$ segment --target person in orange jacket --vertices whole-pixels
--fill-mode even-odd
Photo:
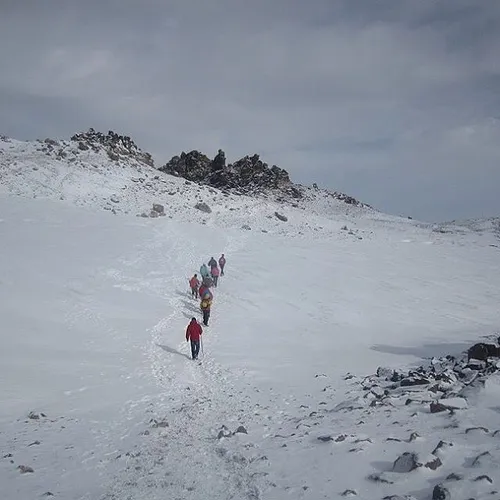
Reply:
[[[198,359],[198,356],[200,348],[200,344],[201,336],[203,332],[202,328],[194,317],[193,317],[186,330],[186,341],[191,341],[191,347],[192,359],[194,360]]]
[[[200,286],[200,282],[197,277],[197,274],[193,274],[195,275],[190,279],[189,283],[191,288],[192,297],[196,299],[198,298],[198,291]]]

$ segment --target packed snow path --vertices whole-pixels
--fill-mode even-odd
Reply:
[[[330,411],[346,398],[343,376],[347,371],[361,375],[372,372],[380,365],[398,366],[463,348],[497,325],[500,274],[497,249],[460,237],[432,241],[428,232],[410,227],[407,232],[374,224],[372,238],[361,241],[349,239],[299,239],[162,220],[106,216],[49,202],[4,198],[0,200],[0,303],[2,320],[1,379],[0,434],[0,479],[6,499],[40,497],[47,493],[66,499],[129,499],[182,498],[191,499],[324,498],[359,485],[377,453],[349,455],[318,447],[315,427],[324,432],[349,432],[359,421]],[[191,361],[183,333],[190,318],[198,313],[198,304],[188,296],[188,279],[201,263],[222,252],[228,257],[227,272],[215,294],[212,318],[204,337],[205,356],[200,365]],[[374,442],[383,443],[383,419],[368,424]]]

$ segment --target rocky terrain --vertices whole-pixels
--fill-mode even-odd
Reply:
[[[227,165],[222,150],[213,161],[200,153],[192,152],[173,159],[165,166],[157,169],[150,154],[141,150],[130,137],[110,131],[106,134],[91,130],[73,135],[70,140],[41,139],[34,141],[20,141],[3,136],[0,139],[0,192],[32,198],[48,198],[94,209],[101,208],[115,215],[125,214],[151,218],[164,216],[178,220],[260,231],[265,233],[327,236],[331,234],[331,221],[338,221],[334,231],[348,238],[359,239],[369,236],[370,232],[354,227],[353,220],[365,216],[400,224],[401,219],[382,214],[347,196],[314,187],[297,186],[290,181],[287,172],[277,167],[269,167],[256,156],[246,157],[231,165]]]
[[[311,198],[311,189],[292,182],[287,171],[275,165],[271,166],[261,160],[259,154],[248,155],[231,164],[227,164],[225,153],[220,149],[213,160],[201,152],[194,150],[188,153],[182,152],[180,156],[175,156],[166,164],[158,169],[163,172],[190,180],[194,182],[205,184],[221,189],[239,193],[263,196],[269,196],[278,201],[287,200],[296,205],[302,200]],[[349,196],[342,193],[320,190],[334,199],[356,206],[367,207],[369,206]],[[313,189],[320,192],[318,186],[314,184]]]

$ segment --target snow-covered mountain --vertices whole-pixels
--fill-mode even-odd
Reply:
[[[106,135],[90,129],[88,132],[74,135],[71,140],[57,140],[19,141],[0,136],[0,190],[18,195],[66,201],[79,206],[104,209],[114,214],[156,216],[156,212],[151,209],[153,204],[163,204],[167,216],[178,220],[214,224],[224,227],[242,227],[271,233],[304,235],[312,233],[328,236],[331,230],[324,223],[325,218],[329,221],[336,220],[335,233],[348,223],[357,220],[360,216],[399,223],[399,218],[387,216],[348,196],[320,189],[316,186],[308,187],[288,183],[284,191],[262,189],[257,193],[241,184],[238,188],[222,185],[221,189],[164,173],[165,167],[156,168],[150,154],[142,152],[129,137],[118,135],[111,131]],[[290,189],[300,193],[300,197],[286,195]]]
[[[24,142],[0,139],[0,483],[6,500],[40,498],[119,500],[178,499],[313,500],[325,498],[498,499],[500,475],[499,364],[496,355],[484,361],[470,360],[462,353],[479,340],[496,345],[500,296],[500,272],[496,220],[432,225],[383,214],[361,204],[346,203],[312,187],[298,203],[268,195],[247,195],[196,183],[155,170],[152,159],[128,138],[95,132],[74,136],[75,140]],[[228,269],[215,293],[210,326],[205,329],[202,362],[192,362],[184,335],[189,318],[199,316],[198,304],[188,294],[188,280],[204,261],[225,252]]]

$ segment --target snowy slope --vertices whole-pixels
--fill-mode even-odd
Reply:
[[[499,378],[494,373],[482,388],[467,397],[467,408],[436,414],[428,412],[428,398],[439,397],[414,388],[416,403],[408,404],[405,391],[379,406],[366,394],[364,378],[383,366],[398,369],[419,365],[429,357],[460,353],[471,344],[498,330],[500,291],[499,255],[493,232],[459,231],[442,232],[423,224],[337,204],[308,211],[192,186],[131,161],[118,167],[100,153],[91,152],[86,160],[60,161],[33,149],[33,143],[2,142],[0,209],[0,381],[0,482],[5,499],[54,497],[68,499],[315,499],[354,496],[363,500],[410,494],[418,500],[428,500],[436,484],[443,482],[456,498],[494,498],[499,487],[500,423],[498,416]],[[198,306],[187,294],[187,280],[202,262],[223,252],[228,258],[227,274],[216,291],[212,319],[204,334],[204,356],[200,365],[190,361],[183,331],[192,315],[199,316]],[[425,463],[440,440],[451,443],[436,471],[423,466],[409,473],[391,472],[393,463],[403,452],[416,452]],[[167,216],[154,219],[134,217],[155,202],[164,203]],[[206,215],[192,206],[202,200],[214,209]],[[274,211],[287,214],[287,223],[273,217]],[[445,479],[455,473],[460,480]]]
[[[322,235],[328,238],[346,224],[356,233],[355,237],[369,234],[371,220],[384,221],[393,225],[414,226],[418,223],[379,213],[371,209],[352,206],[334,199],[325,191],[304,187],[306,195],[299,208],[285,202],[279,203],[265,199],[227,193],[207,186],[201,186],[161,172],[133,156],[123,157],[118,161],[111,161],[105,148],[99,145],[86,151],[79,150],[77,141],[20,141],[0,137],[0,192],[8,193],[33,198],[44,198],[63,201],[79,206],[95,209],[101,208],[117,215],[136,215],[148,213],[153,203],[163,204],[167,216],[176,220],[194,222],[223,227],[245,227],[259,231],[290,236]],[[209,214],[196,210],[195,205],[199,202],[207,203],[212,210]],[[288,218],[287,222],[280,221],[276,216],[276,212]],[[332,227],[331,220],[338,222]]]

